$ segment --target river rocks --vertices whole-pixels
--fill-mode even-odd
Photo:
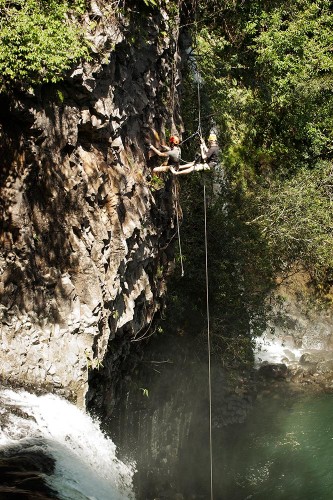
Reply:
[[[0,499],[15,500],[21,499],[32,500],[49,500],[58,498],[56,492],[46,485],[44,480],[45,476],[53,471],[54,467],[54,460],[50,458],[47,454],[28,452],[24,450],[18,450],[14,448],[7,452],[5,459],[0,456],[0,473],[1,477],[0,494]]]
[[[302,355],[299,361],[299,365],[296,365],[291,372],[291,381],[309,385],[318,390],[332,391],[333,375],[333,353],[329,351],[316,351],[314,352],[307,352]]]
[[[331,352],[323,351],[310,351],[302,354],[299,359],[294,361],[286,360],[286,364],[282,363],[269,363],[267,361],[258,367],[258,374],[266,384],[272,384],[272,382],[277,382],[291,384],[295,390],[295,385],[301,390],[328,391],[332,391],[333,387],[333,357]]]
[[[288,370],[286,365],[282,363],[275,364],[271,364],[267,363],[269,364],[263,364],[259,369],[259,374],[269,379],[271,378],[274,379],[282,379],[287,377],[288,371]]]
[[[147,127],[153,127],[161,133],[177,125],[181,132],[177,89],[170,87],[171,67],[175,77],[180,80],[180,60],[176,52],[178,32],[162,9],[155,17],[147,16],[145,28],[151,35],[149,45],[142,40],[132,47],[124,34],[136,29],[135,14],[115,27],[115,18],[108,26],[106,14],[101,17],[90,35],[96,53],[91,62],[75,67],[61,85],[38,88],[28,93],[20,92],[2,100],[3,110],[0,121],[2,170],[0,176],[1,210],[0,292],[2,329],[0,339],[0,359],[3,379],[31,385],[52,387],[59,392],[73,395],[82,406],[93,397],[93,391],[86,396],[95,376],[103,373],[105,387],[122,375],[117,370],[117,360],[126,358],[131,340],[145,332],[162,306],[166,278],[172,266],[176,212],[173,197],[173,180],[166,177],[164,187],[152,193],[149,186],[153,161],[144,155]],[[155,39],[163,26],[169,33],[170,45]],[[169,107],[171,91],[175,108]],[[108,386],[108,399],[114,396]]]
[[[319,352],[314,352],[312,353],[306,353],[302,354],[299,360],[299,363],[302,365],[306,366],[313,365],[317,365],[321,358]]]
[[[269,366],[284,363],[288,368],[285,380],[308,390],[319,390],[331,391],[333,376],[333,351],[332,347],[333,329],[333,317],[331,307],[327,304],[320,303],[312,292],[308,282],[309,277],[299,273],[284,281],[280,291],[284,296],[284,301],[278,300],[275,308],[276,320],[271,324],[274,335],[268,333],[257,340],[256,362],[260,373],[271,369],[259,366],[266,362]]]

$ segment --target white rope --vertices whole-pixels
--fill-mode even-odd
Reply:
[[[174,185],[174,197],[176,201],[176,207],[175,205],[176,213],[177,228],[178,240],[179,251],[180,257],[181,273],[181,277],[185,276],[184,275],[183,258],[182,254],[181,241],[180,233],[179,216],[178,214],[179,206],[178,198],[175,187]]]
[[[205,236],[205,264],[206,286],[206,297],[207,319],[207,340],[208,362],[208,381],[209,403],[209,444],[210,466],[210,500],[214,500],[213,485],[213,452],[212,429],[212,399],[211,354],[210,324],[209,297],[209,287],[208,264],[208,252],[207,229],[207,213],[206,190],[206,185],[204,179],[204,230]],[[198,110],[198,135],[202,141],[201,116],[201,100],[200,87],[201,77],[199,71],[197,73],[197,88]],[[197,28],[197,19],[196,21],[196,30]]]
[[[200,139],[202,138],[201,119],[201,104],[200,85],[200,74],[201,73],[197,72],[197,90],[198,108],[198,132]]]
[[[209,436],[210,458],[210,496],[211,500],[213,500],[213,454],[212,431],[212,394],[211,371],[211,351],[210,328],[210,323],[209,300],[209,287],[208,264],[208,253],[207,230],[207,214],[206,191],[206,186],[204,181],[204,220],[205,242],[205,262],[206,284],[206,295],[207,317],[207,336],[208,358],[208,379],[209,401]]]
[[[178,241],[180,257],[181,271],[181,277],[185,276],[184,275],[183,259],[181,246],[180,231],[179,226],[179,222],[178,211],[176,207],[177,224],[178,240]]]

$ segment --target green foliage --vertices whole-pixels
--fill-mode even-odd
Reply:
[[[333,110],[333,99],[331,88],[333,79],[332,30],[333,16],[328,1],[299,0],[298,2],[250,2],[246,5],[235,3],[233,8],[224,1],[215,12],[213,29],[204,27],[200,31],[198,39],[201,71],[205,76],[205,90],[209,95],[212,109],[220,128],[224,151],[224,160],[233,181],[247,189],[257,182],[259,175],[265,176],[288,175],[295,173],[299,168],[312,168],[319,159],[325,159],[332,151],[333,126],[330,118]],[[207,18],[211,14],[208,7]]]
[[[99,358],[95,358],[93,357],[93,353],[91,352],[87,349],[85,349],[84,353],[86,361],[86,365],[87,375],[89,372],[89,370],[93,370],[95,369],[99,371],[101,367],[102,369],[104,366],[102,362]]]
[[[144,4],[148,7],[154,7],[158,6],[158,1],[156,0],[143,0]]]
[[[60,103],[63,104],[65,99],[64,93],[59,89],[57,89],[57,95]]]
[[[274,96],[282,105],[288,101],[288,92],[293,93],[299,91],[309,93],[307,85],[311,83],[310,93],[314,89],[312,80],[315,79],[318,84],[316,91],[327,86],[325,75],[331,73],[333,68],[333,61],[331,48],[333,40],[333,17],[331,11],[331,3],[326,0],[318,2],[301,1],[289,6],[288,11],[284,6],[274,9],[271,13],[263,12],[259,20],[259,33],[255,40],[257,55],[257,63],[267,75],[275,89]]]
[[[328,249],[331,243],[330,235],[332,224],[329,214],[331,209],[331,194],[328,188],[333,150],[333,124],[331,118],[333,110],[332,84],[333,80],[333,14],[329,0],[299,0],[295,2],[280,1],[250,2],[245,5],[241,2],[222,2],[218,8],[216,1],[211,0],[201,9],[204,22],[214,19],[208,28],[203,26],[197,37],[200,69],[205,76],[205,91],[209,96],[211,109],[220,131],[220,141],[223,152],[223,164],[227,174],[230,190],[246,205],[247,215],[241,219],[257,227],[259,236],[265,243],[264,247],[275,263],[276,272],[289,272],[292,265],[303,266],[315,277],[325,276],[332,265]]]
[[[149,390],[146,388],[142,388],[141,386],[140,390],[142,391],[142,395],[148,398],[149,396]]]
[[[0,87],[4,89],[14,82],[25,84],[33,84],[48,82],[56,82],[60,80],[64,72],[72,66],[73,62],[84,56],[88,56],[88,50],[81,31],[76,12],[84,7],[83,1],[69,3],[65,0],[59,2],[55,0],[0,0]]]
[[[333,97],[333,14],[329,0],[299,0],[295,2],[272,0],[244,2],[240,0],[208,0],[200,3],[193,35],[195,41],[196,63],[204,80],[201,90],[201,125],[206,135],[213,123],[217,127],[225,175],[221,195],[216,197],[210,190],[207,215],[212,343],[214,354],[223,359],[250,359],[252,336],[263,331],[271,314],[269,298],[282,278],[298,271],[304,271],[324,294],[333,283],[332,233],[333,221],[332,209]],[[182,180],[181,202],[186,223],[182,226],[182,248],[185,259],[185,277],[175,277],[170,298],[170,320],[178,330],[197,332],[206,328],[206,300],[202,179],[194,174]],[[187,136],[196,131],[198,125],[197,84],[190,69],[184,87],[185,102],[183,108]],[[197,145],[195,141],[188,141],[181,156],[192,158]],[[207,188],[211,181],[206,177]]]
[[[186,222],[181,229],[183,254],[186,258],[184,278],[176,273],[170,290],[169,311],[169,321],[177,331],[190,332],[194,335],[206,330],[206,300],[203,181],[206,185],[207,203],[208,272],[209,276],[209,297],[213,354],[224,361],[222,363],[242,364],[251,360],[252,335],[260,333],[266,326],[270,311],[266,303],[267,294],[274,288],[274,267],[267,245],[256,226],[247,224],[250,204],[250,200],[233,190],[223,190],[222,196],[214,197],[209,173],[202,177],[193,175],[183,180],[181,204]]]
[[[303,169],[297,172],[290,180],[282,181],[278,179],[272,182],[268,188],[261,188],[253,203],[257,216],[249,224],[256,225],[274,258],[279,270],[286,272],[284,273],[306,268],[310,275],[316,283],[324,282],[328,270],[333,269],[333,257],[332,253],[333,237],[332,231],[333,221],[332,202],[333,198],[332,181],[332,165],[327,162],[319,165],[312,171]]]
[[[120,311],[116,310],[114,311],[113,311],[111,315],[113,318],[113,319],[118,320],[119,318],[119,312]]]
[[[70,0],[70,5],[78,12],[82,14],[86,11],[87,7],[87,1],[85,0],[72,0],[71,2]]]
[[[152,191],[156,191],[161,189],[164,187],[165,183],[162,177],[155,174],[153,174],[151,179],[150,182],[150,186]]]

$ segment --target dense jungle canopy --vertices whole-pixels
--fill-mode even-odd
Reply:
[[[200,86],[202,126],[205,135],[213,127],[218,131],[223,175],[220,194],[216,196],[211,191],[208,214],[212,308],[217,337],[225,348],[239,352],[242,348],[243,338],[265,327],[268,311],[267,300],[279,280],[298,271],[305,272],[312,286],[329,304],[333,298],[330,291],[333,280],[332,228],[333,76],[333,17],[331,1],[325,0],[300,0],[293,2],[285,0],[180,0],[176,2],[164,0],[111,1],[107,5],[108,12],[154,14],[162,3],[178,21],[179,11],[181,28],[191,33],[194,59],[202,79]],[[0,0],[0,83],[2,92],[10,92],[13,87],[20,85],[28,87],[43,83],[58,83],[77,60],[91,57],[89,42],[82,28],[82,16],[91,5],[83,0]],[[187,318],[188,322],[204,317],[205,297],[197,292],[204,289],[202,176],[194,174],[182,180],[183,233],[186,274],[183,279],[175,279],[170,300],[175,306],[174,320]],[[197,83],[189,63],[183,86],[183,116],[187,135],[193,134],[198,126]],[[198,144],[193,141],[184,147],[183,157],[192,158]],[[236,339],[237,348],[230,346],[229,338]],[[212,179],[206,176],[207,185],[212,184]]]
[[[217,129],[222,152],[221,161],[224,177],[220,196],[213,196],[209,206],[208,232],[210,255],[210,283],[216,351],[238,356],[247,348],[243,337],[263,330],[270,315],[271,298],[281,280],[301,273],[315,296],[319,296],[326,304],[331,305],[332,265],[332,150],[333,129],[332,125],[333,95],[332,77],[333,53],[332,9],[329,1],[213,1],[198,2],[193,31],[195,58],[203,82],[200,86],[202,127],[207,135],[212,126]],[[197,291],[205,288],[203,267],[202,178],[193,176],[184,182],[182,191],[185,222],[184,252],[189,260],[187,274],[178,284],[186,294],[194,311],[186,316],[196,320],[204,316],[205,300],[204,293],[199,297]],[[192,124],[188,133],[195,131],[198,124],[198,111],[186,103],[196,102],[196,82],[189,71],[185,93],[184,106],[185,125]],[[181,318],[188,309],[188,303],[184,303]],[[183,301],[176,292],[175,302]]]

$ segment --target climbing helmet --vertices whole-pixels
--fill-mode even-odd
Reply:
[[[169,140],[170,144],[173,144],[178,145],[180,142],[179,138],[176,136],[171,136]]]

